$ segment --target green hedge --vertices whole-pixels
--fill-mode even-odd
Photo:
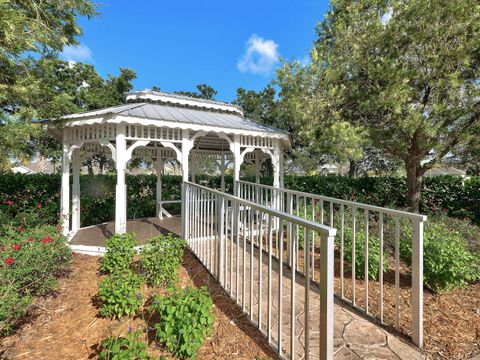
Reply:
[[[406,198],[407,188],[405,179],[397,177],[369,177],[353,179],[344,177],[306,176],[291,176],[285,176],[285,187],[296,190],[363,202],[380,206],[401,209],[406,208]],[[53,224],[57,223],[59,208],[60,186],[60,175],[43,175],[5,174],[0,176],[0,216],[6,214],[15,219],[25,211],[35,208],[41,203],[44,220]],[[480,225],[480,177],[473,177],[467,180],[451,176],[441,176],[424,179],[420,212],[428,214],[440,212],[459,218],[470,218],[475,223]],[[82,226],[104,222],[114,219],[115,186],[116,180],[115,175],[81,175]],[[155,193],[156,175],[128,175],[126,179],[128,190],[128,218],[146,217],[155,215]],[[181,192],[181,176],[163,176],[163,200],[179,199]],[[197,183],[214,188],[220,188],[220,176],[197,176]],[[232,193],[232,177],[226,176],[226,191]],[[262,183],[271,184],[272,178],[262,178]],[[179,206],[172,205],[172,211],[179,212]],[[4,204],[8,200],[13,201],[12,205]],[[253,177],[244,180],[253,181]]]

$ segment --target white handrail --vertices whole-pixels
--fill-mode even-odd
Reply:
[[[336,229],[241,198],[189,182],[182,182],[182,233],[191,250],[249,317],[250,321],[256,325],[283,359],[296,359],[298,355],[297,346],[304,349],[304,359],[309,359],[310,351],[317,351],[321,360],[333,360],[334,302],[334,239]],[[321,269],[320,283],[315,286],[310,284],[311,276],[308,270],[303,280],[294,267],[288,268],[283,249],[286,241],[288,256],[295,258],[298,235],[294,229],[302,228],[306,235],[305,244],[309,248],[315,235],[320,238],[321,250],[320,259],[311,262],[312,266],[316,263]],[[298,317],[296,302],[303,302],[304,320],[304,332],[301,340],[295,330]],[[286,313],[290,315],[290,326],[284,326]],[[320,337],[311,335],[310,331],[319,331]],[[287,295],[291,296],[289,302],[282,302]],[[261,302],[265,300],[266,315]],[[304,292],[297,291],[298,287],[304,287]],[[266,284],[261,280],[266,273]],[[290,289],[284,287],[284,283],[290,284]],[[276,324],[273,323],[275,313],[277,317]],[[312,306],[316,301],[318,306]]]

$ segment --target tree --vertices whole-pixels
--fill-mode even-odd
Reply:
[[[62,50],[64,46],[77,44],[76,37],[81,34],[81,30],[77,23],[77,16],[91,17],[95,15],[96,6],[91,0],[74,0],[69,2],[53,0],[46,0],[41,2],[25,0],[2,0],[0,4],[0,140],[2,144],[0,150],[0,171],[9,167],[11,157],[21,159],[31,155],[31,136],[39,130],[30,123],[34,115],[34,111],[21,105],[37,93],[41,83],[31,72],[34,58],[42,58]]]
[[[196,92],[184,91],[178,91],[174,93],[201,99],[214,100],[215,96],[216,96],[217,92],[214,88],[206,84],[200,84],[196,86],[197,90]]]
[[[285,65],[280,76],[301,79],[304,105],[312,116],[310,126],[319,130],[332,117],[337,121],[343,121],[366,130],[374,146],[403,161],[407,175],[409,208],[418,213],[423,174],[446,155],[461,145],[480,120],[479,82],[480,76],[480,3],[475,0],[443,1],[417,0],[405,1],[399,0],[383,1],[361,0],[357,1],[333,0],[324,21],[316,27],[317,36],[311,55],[311,64],[305,69]]]

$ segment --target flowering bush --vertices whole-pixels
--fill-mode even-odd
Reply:
[[[42,226],[34,228],[3,226],[0,233],[0,333],[8,333],[25,313],[32,297],[36,295],[43,295],[54,289],[57,283],[57,277],[67,268],[71,256],[71,252],[65,239],[55,226]]]
[[[169,286],[176,282],[178,269],[182,262],[183,254],[183,250],[186,245],[185,240],[175,237],[170,234],[157,236],[151,239],[148,245],[143,248],[140,253],[141,257],[140,261],[142,274],[144,275],[148,283],[154,285],[164,285]]]

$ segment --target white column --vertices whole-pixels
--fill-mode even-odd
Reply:
[[[220,169],[221,177],[221,191],[224,192],[225,192],[225,154],[226,153],[222,152],[221,157]]]
[[[115,214],[115,234],[122,234],[126,232],[127,218],[127,204],[126,191],[125,174],[127,158],[125,132],[126,134],[126,128],[125,124],[117,124],[116,143],[116,162],[117,180],[116,191]]]
[[[182,177],[182,182],[188,182],[189,178],[189,153],[193,146],[193,142],[190,138],[189,129],[182,130],[182,148],[181,155]],[[186,199],[187,194],[186,191],[186,187],[182,183],[182,206],[181,210],[182,230],[182,237],[185,239],[188,232],[187,226],[188,208],[190,204]]]
[[[281,187],[280,186],[280,160],[281,152],[279,140],[275,140],[275,144],[274,149],[272,162],[274,175],[273,182],[273,186],[277,188]]]
[[[255,169],[256,183],[260,183],[261,165],[260,151],[255,151]]]
[[[69,145],[65,141],[65,130],[64,133],[64,137],[62,145],[62,165],[61,188],[61,219],[62,231],[63,235],[68,236],[69,234],[69,222],[70,200],[70,185],[69,174],[70,170],[69,168],[70,164],[69,151]]]
[[[156,201],[157,217],[162,218],[161,206],[160,203],[162,200],[162,182],[161,177],[163,173],[164,167],[164,160],[159,156],[157,156],[156,167],[157,180],[156,185]],[[157,151],[160,152],[160,150]]]
[[[73,172],[72,195],[72,230],[75,234],[80,228],[80,213],[81,209],[80,200],[80,170],[81,166],[80,149],[78,148],[73,151]]]
[[[241,164],[243,160],[241,157],[240,146],[240,138],[239,134],[234,136],[234,140],[233,149],[234,147],[233,156],[234,160],[233,177],[234,195],[237,195],[238,187],[237,181],[238,182],[239,181],[240,171]]]

